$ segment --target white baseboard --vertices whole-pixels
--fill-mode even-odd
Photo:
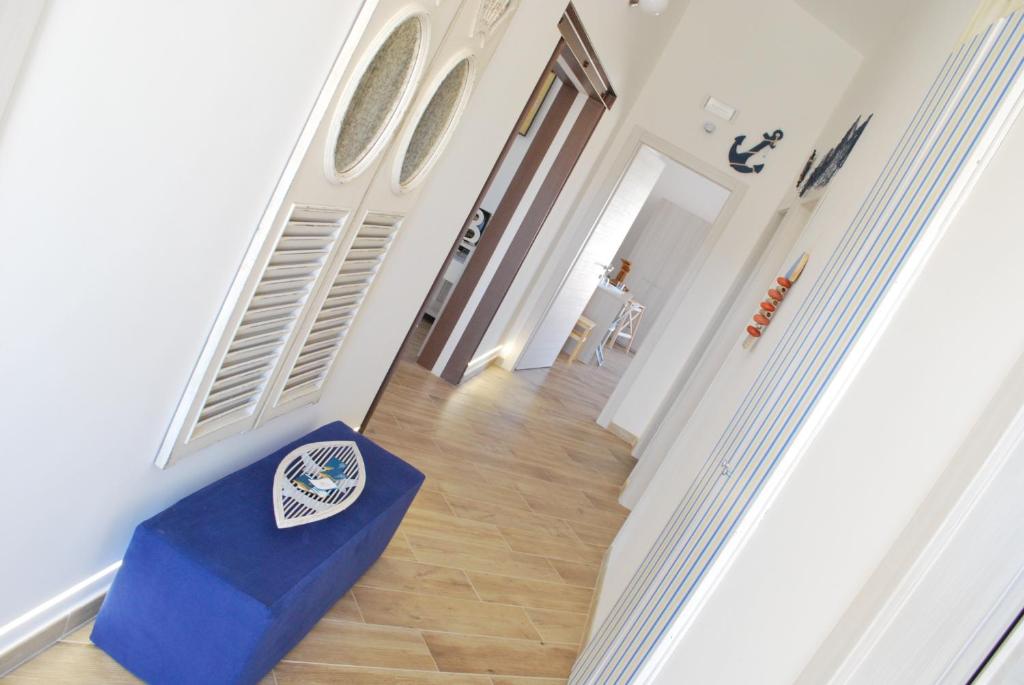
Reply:
[[[0,676],[8,672],[95,616],[121,564],[119,561],[71,587],[0,628]]]
[[[635,447],[639,441],[639,437],[618,425],[613,422],[609,422],[605,427],[606,429],[617,437],[628,443],[631,447]]]
[[[496,361],[500,361],[501,357],[502,348],[499,347],[471,361],[467,367],[462,380],[465,381],[479,373]]]

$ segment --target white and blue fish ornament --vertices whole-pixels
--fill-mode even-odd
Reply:
[[[322,520],[335,515],[351,506],[361,494],[365,485],[365,466],[358,445],[352,441],[327,441],[307,444],[295,449],[283,458],[276,471],[273,484],[273,503],[277,528],[287,528]]]

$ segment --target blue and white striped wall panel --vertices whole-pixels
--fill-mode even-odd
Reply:
[[[569,681],[574,685],[612,685],[648,681],[666,654],[668,642],[692,615],[685,610],[750,509],[785,456],[819,404],[851,355],[872,317],[895,302],[894,282],[914,270],[907,267],[923,259],[939,236],[976,171],[977,163],[991,150],[1020,105],[1024,56],[1024,15],[1018,11],[965,42],[949,56],[886,165],[796,315],[745,396],[699,473],[620,597],[576,663]]]

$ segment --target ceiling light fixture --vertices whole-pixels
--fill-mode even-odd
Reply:
[[[629,7],[637,7],[645,13],[653,15],[659,15],[667,9],[670,0],[629,0]]]

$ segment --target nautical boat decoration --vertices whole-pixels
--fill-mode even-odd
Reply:
[[[764,161],[767,151],[775,148],[779,141],[783,140],[784,134],[780,128],[771,133],[763,132],[762,140],[744,152],[739,149],[746,139],[745,135],[737,135],[729,151],[728,160],[731,167],[739,173],[761,173],[765,166]]]
[[[746,349],[750,349],[762,335],[765,329],[770,323],[787,292],[800,277],[810,257],[807,253],[803,253],[784,276],[777,277],[774,286],[768,290],[768,298],[760,303],[760,311],[753,316],[754,323],[747,326],[746,331],[749,335],[742,345]]]
[[[352,505],[364,489],[366,477],[364,461],[357,444],[352,441],[325,441],[306,444],[292,451],[282,459],[276,471],[273,484],[273,504],[277,528],[282,529],[322,520],[335,515]]]

